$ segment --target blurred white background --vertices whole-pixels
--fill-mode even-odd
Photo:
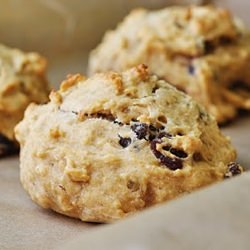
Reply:
[[[0,42],[12,47],[17,47],[27,51],[38,51],[48,58],[49,64],[49,78],[57,87],[59,82],[64,79],[67,73],[85,72],[87,55],[89,51],[95,47],[101,40],[101,38],[106,30],[114,28],[130,10],[136,7],[144,7],[154,9],[175,4],[197,4],[210,2],[230,8],[234,13],[250,23],[249,13],[250,5],[250,0],[216,0],[212,1],[206,0],[7,0],[0,0]]]
[[[115,27],[116,23],[120,21],[132,8],[136,7],[159,8],[171,4],[200,3],[202,0],[109,0],[20,0],[0,0],[0,31],[1,43],[5,43],[11,46],[18,47],[27,50],[36,50],[41,52],[48,56],[57,52],[77,50],[88,50],[94,47],[101,38],[105,30]]]

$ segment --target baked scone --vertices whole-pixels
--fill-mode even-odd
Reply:
[[[121,218],[158,203],[169,200],[211,183],[216,182],[233,175],[241,173],[242,169],[238,164],[234,163],[236,154],[228,138],[222,135],[218,128],[216,121],[208,115],[206,111],[190,97],[155,76],[148,73],[146,66],[140,65],[120,74],[113,72],[98,74],[88,79],[80,75],[73,75],[62,83],[59,91],[50,93],[50,103],[43,105],[31,104],[26,110],[24,119],[15,128],[16,137],[21,146],[20,163],[21,181],[25,189],[36,203],[45,208],[50,208],[60,213],[86,221],[99,222],[108,222]]]
[[[101,44],[90,54],[89,63],[89,74],[110,70],[124,70],[141,63],[147,64],[153,72],[193,97],[205,106],[209,113],[213,115],[219,123],[224,123],[236,117],[239,109],[250,109],[250,36],[240,21],[233,18],[228,11],[212,6],[191,6],[187,7],[169,7],[161,10],[151,11],[140,9],[135,10],[118,26],[116,30],[107,32]]]
[[[46,60],[36,53],[25,53],[17,49],[12,49],[0,44],[0,156],[2,156],[16,151],[18,147],[14,139],[14,126],[23,118],[24,112],[29,103],[34,102],[39,103],[43,103],[47,101],[49,92],[48,84],[45,76]]]

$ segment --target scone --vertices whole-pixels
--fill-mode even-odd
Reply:
[[[236,117],[239,109],[250,110],[250,36],[240,21],[233,18],[226,10],[210,6],[191,6],[187,7],[171,7],[155,11],[149,11],[142,9],[135,10],[118,26],[116,30],[107,32],[101,44],[90,54],[89,63],[89,74],[110,70],[124,70],[141,63],[146,63],[155,74],[171,83],[181,90],[192,96],[206,107],[207,111],[214,116],[219,123],[224,123]]]
[[[43,103],[47,101],[49,90],[47,81],[45,77],[46,60],[36,53],[25,53],[16,49],[12,49],[0,44],[0,156],[2,156],[16,151],[18,147],[14,139],[14,127],[23,117],[25,108],[26,108],[30,102]]]
[[[36,203],[45,208],[50,208],[60,213],[86,221],[97,222],[109,222],[129,215],[152,205],[163,202],[225,178],[241,173],[242,169],[238,164],[234,163],[236,154],[228,138],[222,135],[218,128],[216,121],[208,115],[206,111],[190,97],[155,76],[148,73],[146,66],[141,65],[121,73],[110,72],[96,75],[88,79],[80,75],[71,76],[61,84],[60,90],[51,94],[49,103],[44,105],[31,104],[26,111],[24,120],[18,124],[15,130],[16,137],[21,146],[20,163],[21,181],[25,189]]]

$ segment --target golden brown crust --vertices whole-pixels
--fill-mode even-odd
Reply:
[[[221,134],[214,119],[209,116],[203,108],[189,97],[153,75],[149,74],[146,65],[141,65],[128,71],[121,73],[110,72],[96,75],[86,80],[80,78],[65,91],[61,89],[57,92],[61,97],[61,103],[54,98],[46,105],[30,105],[25,114],[25,118],[15,129],[17,139],[21,146],[20,164],[22,184],[34,201],[43,207],[52,209],[60,213],[87,221],[106,222],[121,218],[158,203],[169,200],[214,182],[222,180],[228,171],[228,164],[235,160],[236,154],[228,139]],[[240,172],[234,167],[234,174]]]
[[[84,79],[86,78],[82,75],[78,74],[73,75],[69,74],[68,76],[67,74],[67,79],[64,81],[62,83],[60,87],[60,90],[63,92],[67,90],[73,86],[79,81]]]

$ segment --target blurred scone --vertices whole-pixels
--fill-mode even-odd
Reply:
[[[22,184],[35,202],[45,208],[50,208],[60,213],[86,221],[105,222],[121,218],[142,209],[173,198],[201,187],[242,172],[242,168],[234,162],[236,154],[228,138],[224,137],[219,130],[216,121],[207,114],[205,110],[190,97],[153,75],[149,75],[146,66],[141,65],[120,74],[113,72],[98,74],[88,79],[80,75],[71,76],[61,84],[60,90],[51,94],[51,101],[44,105],[30,105],[26,111],[23,121],[18,124],[15,130],[17,139],[21,144],[20,164]]]
[[[219,123],[223,123],[235,117],[239,109],[250,109],[250,36],[241,23],[233,18],[226,10],[210,6],[192,6],[188,7],[171,7],[155,11],[149,11],[142,9],[135,10],[120,24],[116,30],[107,32],[101,44],[91,53],[89,61],[89,74],[110,70],[124,70],[141,63],[146,63],[155,74],[171,83],[181,90],[192,96],[206,107],[210,114],[214,115]]]
[[[45,77],[46,60],[36,53],[25,53],[16,49],[12,49],[0,44],[0,156],[8,154],[16,150],[17,146],[14,139],[14,126],[23,118],[24,112],[29,103],[33,102],[42,103],[46,102],[48,99],[48,95],[49,91],[47,81]]]

